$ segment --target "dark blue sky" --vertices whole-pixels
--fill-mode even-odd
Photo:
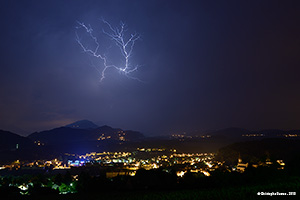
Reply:
[[[72,0],[32,1],[13,0],[0,3],[1,40],[0,49],[0,128],[22,134],[61,126],[80,119],[89,119],[101,125],[105,124],[126,129],[138,130],[148,134],[162,134],[178,131],[217,129],[234,126],[255,129],[267,128],[300,129],[300,55],[300,9],[298,1],[165,1],[157,0],[149,1],[101,0],[70,1]],[[132,62],[144,65],[134,75],[147,83],[142,83],[127,78],[112,70],[105,80],[99,84],[99,74],[90,64],[89,56],[83,53],[75,38],[75,30],[77,19],[101,30],[100,17],[102,17],[116,26],[121,21],[126,23],[129,31],[135,31],[141,34],[142,38],[135,46]]]

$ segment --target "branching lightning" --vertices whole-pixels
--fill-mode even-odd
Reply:
[[[78,32],[76,30],[76,40],[83,50],[86,53],[90,55],[95,58],[100,59],[103,64],[103,68],[102,70],[98,67],[94,66],[101,75],[101,82],[105,77],[106,71],[110,68],[115,69],[127,77],[133,79],[140,81],[142,80],[130,75],[134,72],[141,66],[137,65],[133,66],[130,61],[133,54],[133,51],[136,41],[140,39],[140,35],[137,32],[127,35],[126,34],[127,31],[126,26],[122,21],[118,27],[113,27],[111,24],[104,20],[102,21],[106,28],[103,28],[102,31],[103,34],[109,37],[120,50],[120,54],[122,58],[123,62],[121,67],[113,64],[109,64],[107,56],[103,53],[99,52],[100,47],[100,43],[98,38],[94,35],[92,27],[81,22],[78,22],[79,27],[78,25],[77,29],[83,29],[93,42],[95,47],[91,48],[86,44],[83,43],[79,36]]]

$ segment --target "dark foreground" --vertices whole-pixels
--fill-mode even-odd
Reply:
[[[257,195],[257,191],[274,192],[281,191],[279,192],[297,191],[298,193],[300,186],[299,180],[294,182],[263,185],[246,187],[247,186],[237,187],[231,187],[219,189],[205,190],[196,189],[190,190],[166,191],[137,191],[115,192],[105,192],[90,194],[79,194],[57,195],[30,196],[26,197],[22,197],[21,199],[28,199],[61,200],[99,200],[103,199],[108,200],[186,200],[223,199],[240,199],[250,200],[263,199],[299,199],[299,194],[294,195],[290,196],[275,196]],[[20,199],[18,198],[14,198],[4,198],[7,199]]]
[[[130,189],[125,187],[121,190],[119,186],[124,184],[123,183],[119,184],[117,189],[101,187],[88,182],[84,183],[85,190],[80,192],[70,194],[38,193],[23,196],[14,191],[2,190],[0,192],[1,199],[9,200],[12,199],[20,199],[29,200],[33,199],[54,200],[102,200],[100,199],[109,200],[183,200],[228,199],[244,199],[248,200],[261,199],[299,199],[300,191],[300,178],[299,174],[292,175],[283,171],[272,174],[259,173],[259,174],[254,173],[234,174],[232,173],[216,175],[212,177],[198,177],[193,176],[187,177],[187,176],[181,179],[189,182],[181,183],[181,187],[165,189],[168,187],[155,188],[156,183],[149,187],[138,188]],[[288,193],[284,196],[272,195],[274,196],[262,195],[258,195],[258,192],[273,192]],[[145,186],[146,185],[141,182],[141,185]]]

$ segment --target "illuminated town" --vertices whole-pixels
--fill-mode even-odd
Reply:
[[[161,167],[166,168],[175,165],[180,165],[180,171],[177,172],[178,176],[183,176],[184,173],[190,170],[192,172],[200,172],[208,176],[209,176],[209,172],[222,165],[222,163],[214,161],[214,153],[179,153],[174,149],[169,150],[156,148],[139,148],[134,152],[103,152],[99,153],[93,152],[82,155],[71,154],[67,153],[65,155],[65,159],[41,160],[30,162],[16,160],[12,163],[7,165],[2,165],[1,170],[7,169],[8,170],[19,170],[42,169],[60,170],[65,169],[69,169],[79,167],[83,167],[87,165],[99,165],[103,167],[113,167],[117,165],[119,171],[113,171],[118,175],[125,175],[125,173],[134,176],[137,170],[142,168],[147,170],[160,168]]]
[[[78,180],[80,173],[90,167],[97,167],[97,172],[92,174],[94,176],[104,175],[108,179],[112,179],[121,176],[135,176],[139,169],[149,170],[162,169],[165,173],[175,172],[178,179],[182,178],[186,173],[201,174],[204,176],[210,176],[213,171],[221,169],[224,172],[235,172],[243,173],[250,163],[243,163],[240,158],[234,166],[227,166],[222,162],[215,160],[215,153],[180,153],[175,149],[149,148],[138,148],[133,152],[103,152],[99,153],[95,152],[87,153],[83,155],[79,155],[66,153],[63,158],[50,160],[37,160],[32,162],[28,162],[16,160],[10,164],[0,166],[0,172],[4,172],[8,173],[15,172],[21,172],[25,174],[31,171],[35,171],[39,173],[50,174],[54,175],[69,172],[73,180],[67,186],[65,183],[57,184],[49,179],[51,183],[40,185],[43,187],[51,187],[51,189],[57,190],[61,194],[76,193],[75,184]],[[27,182],[10,183],[10,186],[18,187],[21,195],[30,195],[29,188],[34,186],[31,180]],[[260,166],[270,166],[274,164],[267,158],[266,162],[262,162],[254,164],[252,162],[252,167],[256,168]],[[285,163],[281,160],[277,160],[278,170],[284,169]]]

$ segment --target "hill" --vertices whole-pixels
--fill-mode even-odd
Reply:
[[[252,141],[240,142],[229,145],[220,149],[217,156],[217,160],[223,160],[230,164],[236,164],[239,157],[245,162],[252,162],[265,161],[267,158],[273,160],[283,160],[287,162],[294,160],[294,158],[298,158],[300,154],[300,139],[274,138],[267,138],[265,139]]]
[[[117,128],[113,128],[109,126],[105,125],[94,129],[82,129],[66,127],[62,127],[40,132],[34,132],[27,137],[34,141],[39,141],[46,144],[52,144],[71,143],[75,142],[94,141],[112,140],[129,141],[136,140],[144,138],[143,134],[139,132],[135,131],[125,131],[121,129]]]
[[[64,127],[67,127],[77,129],[94,129],[99,127],[99,126],[88,120],[79,120],[81,121],[77,121],[73,123],[69,124]]]
[[[27,138],[8,131],[0,130],[0,151],[10,150],[21,149],[27,148],[33,146],[33,144],[31,140]]]
[[[17,134],[7,131],[0,130],[0,160],[1,164],[17,160],[24,160],[41,159],[45,157],[51,157],[52,155],[51,151],[42,147],[38,148],[38,146],[31,140],[29,138],[23,137]]]
[[[80,129],[74,124],[79,124],[75,122],[71,126],[76,126],[76,128],[66,127],[62,127],[40,132],[36,132],[29,135],[28,138],[36,142],[39,142],[53,149],[58,153],[63,153],[67,152],[72,153],[84,153],[94,151],[99,151],[97,152],[119,149],[120,144],[125,143],[132,141],[138,141],[144,138],[144,135],[140,132],[128,130],[123,130],[119,128],[113,128],[107,125],[91,129],[90,126],[86,129]]]

